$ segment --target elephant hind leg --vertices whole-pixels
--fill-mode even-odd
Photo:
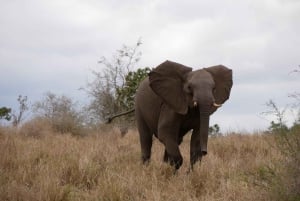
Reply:
[[[168,161],[169,163],[169,157],[166,149],[165,148],[163,159],[163,161],[167,163]]]
[[[141,120],[137,122],[137,125],[138,129],[140,138],[140,142],[142,155],[142,161],[144,164],[148,163],[151,157],[152,139],[153,141],[152,137],[153,135],[151,131],[145,123]]]

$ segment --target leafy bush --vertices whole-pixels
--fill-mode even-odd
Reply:
[[[140,68],[135,71],[129,72],[126,76],[126,81],[124,85],[124,86],[117,88],[117,97],[116,101],[119,106],[121,111],[127,111],[133,108],[134,108],[134,100],[137,89],[140,83],[148,74],[151,70],[151,69],[147,67],[145,68]],[[121,130],[126,130],[134,125],[135,125],[135,118],[134,113],[131,113],[116,120],[116,122],[118,122],[120,129],[121,133],[125,133]]]
[[[0,119],[4,119],[8,121],[10,121],[11,117],[11,108],[3,107],[1,107],[0,110]]]
[[[283,156],[282,160],[283,166],[283,173],[280,179],[282,182],[284,187],[279,187],[281,188],[280,195],[283,198],[287,200],[300,200],[300,125],[295,125],[287,131],[284,131],[276,134],[276,146],[281,152]]]
[[[120,87],[117,88],[117,102],[123,110],[128,110],[133,108],[134,106],[134,98],[138,87],[140,82],[146,77],[147,77],[148,73],[150,73],[151,69],[148,67],[144,68],[140,68],[136,70],[138,71],[131,71],[126,75],[125,82],[124,86]]]
[[[209,127],[209,135],[215,137],[220,136],[221,135],[220,130],[220,128],[218,124],[214,124],[214,125]]]

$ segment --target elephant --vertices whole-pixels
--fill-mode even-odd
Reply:
[[[202,159],[207,153],[208,132],[210,115],[216,111],[229,97],[233,83],[232,78],[232,70],[222,65],[214,66],[193,71],[191,67],[188,67],[178,63],[167,60],[156,67],[149,74],[140,84],[137,90],[135,98],[135,113],[141,148],[142,161],[145,165],[150,161],[153,135],[165,146],[163,161],[167,162],[177,170],[180,168],[183,162],[183,158],[180,152],[179,147],[185,134],[192,130],[190,145],[190,167],[192,170],[194,164]]]

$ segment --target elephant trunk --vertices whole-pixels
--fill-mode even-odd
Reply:
[[[207,153],[207,145],[208,139],[209,121],[209,112],[207,111],[202,111],[200,108],[200,143],[202,155],[206,155]]]

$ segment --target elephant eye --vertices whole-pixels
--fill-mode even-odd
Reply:
[[[187,85],[186,88],[186,92],[191,95],[193,95],[193,91],[191,85]]]

